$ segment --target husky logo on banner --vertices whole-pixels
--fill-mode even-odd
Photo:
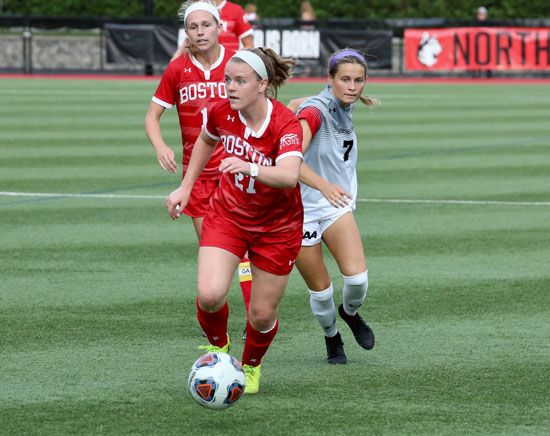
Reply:
[[[439,42],[435,35],[431,35],[427,32],[424,32],[419,43],[417,55],[417,58],[419,62],[428,67],[432,67],[437,61],[437,57],[442,51],[442,47]]]

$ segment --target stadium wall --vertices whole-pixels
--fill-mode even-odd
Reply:
[[[348,46],[360,49],[369,54],[369,75],[374,76],[401,76],[416,77],[435,76],[458,77],[470,76],[513,77],[550,77],[550,20],[517,20],[512,23],[519,35],[536,34],[535,52],[538,64],[534,68],[525,67],[516,69],[498,65],[482,66],[470,65],[466,68],[439,68],[427,64],[411,67],[410,56],[419,58],[421,47],[424,55],[427,48],[423,47],[419,36],[413,46],[410,39],[404,41],[403,36],[412,31],[428,32],[432,40],[438,37],[436,31],[452,35],[455,28],[472,34],[472,41],[481,40],[475,36],[492,29],[498,34],[505,34],[506,27],[469,26],[455,20],[425,19],[406,19],[391,23],[387,20],[370,21],[360,20],[327,20],[312,30],[304,30],[292,19],[269,19],[255,26],[255,39],[259,45],[270,46],[283,55],[297,58],[300,64],[295,74],[306,77],[324,76],[328,55],[334,50]],[[0,72],[29,73],[89,73],[158,74],[162,72],[175,48],[177,39],[177,28],[171,21],[156,18],[128,19],[98,18],[86,19],[21,16],[17,17],[0,17]],[[521,48],[526,38],[515,44]]]

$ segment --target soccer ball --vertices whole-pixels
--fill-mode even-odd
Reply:
[[[195,401],[206,408],[217,409],[224,409],[229,407],[236,403],[243,395],[245,388],[245,375],[241,365],[236,359],[228,354],[221,352],[216,352],[203,355],[192,366],[188,380],[188,386],[191,394]]]

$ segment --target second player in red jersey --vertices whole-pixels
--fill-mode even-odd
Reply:
[[[227,98],[224,76],[225,65],[234,52],[223,47],[218,41],[218,37],[222,30],[218,9],[209,3],[200,1],[191,4],[186,10],[184,20],[192,46],[192,50],[168,64],[152,100],[145,121],[146,132],[155,149],[160,166],[171,172],[175,172],[177,168],[173,150],[165,143],[160,130],[160,119],[166,109],[177,107],[183,148],[182,165],[182,178],[186,171],[194,144],[208,118],[209,112],[216,103]],[[194,190],[192,198],[184,212],[192,218],[199,238],[202,221],[210,202],[211,193],[216,187],[220,176],[219,167],[224,151],[221,146],[216,148],[209,162],[199,177],[199,181]]]
[[[187,170],[193,146],[208,118],[210,110],[217,102],[227,99],[227,94],[224,81],[224,71],[225,65],[234,52],[226,49],[220,44],[219,54],[214,63],[207,70],[196,58],[193,54],[181,56],[169,64],[163,75],[152,100],[156,104],[165,108],[177,107],[183,147],[183,174]],[[210,161],[200,175],[200,179],[219,179],[219,165],[224,153],[222,147],[216,149]]]
[[[188,31],[189,50],[169,64],[162,78],[149,109],[146,119],[146,131],[155,149],[161,167],[174,173],[177,169],[174,153],[165,143],[160,132],[160,119],[166,108],[177,107],[183,143],[183,176],[186,173],[194,144],[208,118],[211,108],[218,102],[227,98],[225,83],[225,66],[234,51],[226,49],[219,43],[219,35],[222,31],[220,12],[212,1],[186,2],[179,12]],[[217,188],[220,175],[219,168],[222,158],[226,153],[221,145],[216,148],[194,186],[189,200],[182,212],[191,217],[199,240],[202,232],[202,222],[210,203],[213,191]],[[250,263],[247,258],[243,257],[239,270],[239,282],[247,312],[250,301],[251,283]]]

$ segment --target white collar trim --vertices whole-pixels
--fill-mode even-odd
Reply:
[[[267,110],[266,117],[260,129],[256,132],[249,128],[246,120],[240,111],[237,112],[241,121],[245,126],[245,130],[244,135],[245,139],[247,139],[251,136],[254,138],[260,138],[265,132],[270,122],[273,108],[273,104],[269,98],[267,100]]]
[[[203,64],[198,61],[193,54],[190,54],[190,58],[193,64],[199,69],[204,72],[206,81],[210,79],[211,71],[218,67],[222,62],[224,58],[225,54],[225,49],[223,45],[220,45],[220,53],[218,58],[210,67],[210,69],[206,70]]]

